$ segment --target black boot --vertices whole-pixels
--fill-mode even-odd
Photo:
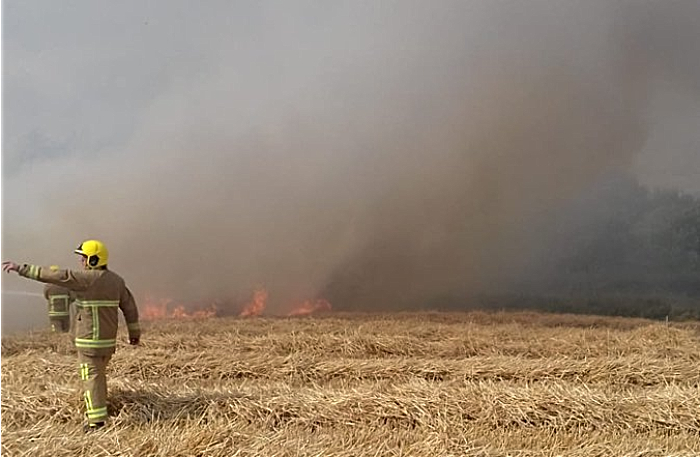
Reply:
[[[105,422],[97,422],[95,423],[89,423],[84,425],[84,432],[87,433],[98,430],[104,427],[105,426]]]

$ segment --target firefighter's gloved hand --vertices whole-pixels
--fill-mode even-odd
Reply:
[[[140,339],[138,338],[130,338],[129,340],[129,344],[132,345],[139,345],[140,343]]]

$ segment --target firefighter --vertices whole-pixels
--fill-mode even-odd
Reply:
[[[106,368],[115,351],[118,322],[118,307],[122,312],[126,320],[130,345],[138,345],[140,341],[140,331],[137,306],[131,293],[120,276],[107,268],[108,252],[104,244],[96,240],[86,240],[74,252],[79,255],[83,270],[58,270],[27,264],[21,265],[8,261],[2,263],[3,270],[7,272],[15,271],[21,276],[38,281],[62,286],[76,293],[76,314],[74,322],[75,346],[78,353],[80,377],[83,382],[87,418],[86,431],[96,430],[104,426],[108,416],[106,399],[107,395]]]
[[[70,290],[64,287],[53,284],[46,284],[44,287],[44,296],[48,303],[48,314],[52,332],[69,332],[70,328],[70,305],[74,299],[74,293]],[[55,271],[59,269],[57,266],[51,266],[50,270]]]

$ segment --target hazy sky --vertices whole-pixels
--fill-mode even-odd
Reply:
[[[76,267],[72,249],[84,238],[104,239],[112,253],[111,267],[124,276],[135,292],[194,299],[247,296],[255,285],[266,285],[279,306],[332,289],[381,304],[424,298],[440,290],[478,288],[509,268],[517,276],[519,255],[532,240],[530,222],[589,188],[610,169],[632,172],[648,185],[700,193],[700,8],[698,1],[375,1],[124,1],[120,2],[5,0],[2,12],[3,88],[2,258]],[[3,290],[38,290],[36,284],[5,276]]]

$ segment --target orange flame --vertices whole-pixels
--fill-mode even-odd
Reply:
[[[177,305],[171,310],[173,303],[173,299],[160,299],[156,300],[151,298],[146,298],[139,307],[141,320],[152,320],[172,318],[174,319],[197,318],[205,318],[217,316],[217,306],[213,304],[206,308],[188,312],[184,305]]]
[[[143,320],[173,319],[204,318],[216,317],[219,313],[215,302],[206,308],[193,304],[179,304],[168,298],[164,299],[155,299],[147,296],[139,305],[140,315]],[[243,308],[238,316],[245,317],[259,316],[266,312],[268,303],[268,291],[263,288],[258,288],[253,293],[252,299]],[[307,300],[294,307],[285,315],[290,316],[304,316],[320,312],[329,311],[333,308],[328,301],[323,299]]]
[[[254,291],[253,297],[252,301],[245,305],[244,309],[241,311],[240,315],[241,317],[254,316],[259,316],[265,310],[268,294],[265,289],[260,288]]]
[[[176,318],[183,318],[188,317],[188,316],[183,305],[179,305],[172,311],[171,316],[171,317]]]
[[[316,301],[307,300],[297,306],[291,311],[286,316],[303,316],[312,314],[318,312],[325,311],[329,311],[332,309],[331,305],[327,300],[321,299],[314,300]]]
[[[204,318],[215,317],[217,314],[218,310],[216,306],[212,304],[209,308],[194,311],[189,314],[189,317],[196,318]]]
[[[168,313],[167,310],[168,305],[173,301],[169,299],[161,299],[156,301],[150,298],[146,298],[140,307],[140,317],[144,320],[153,320],[166,318]]]

